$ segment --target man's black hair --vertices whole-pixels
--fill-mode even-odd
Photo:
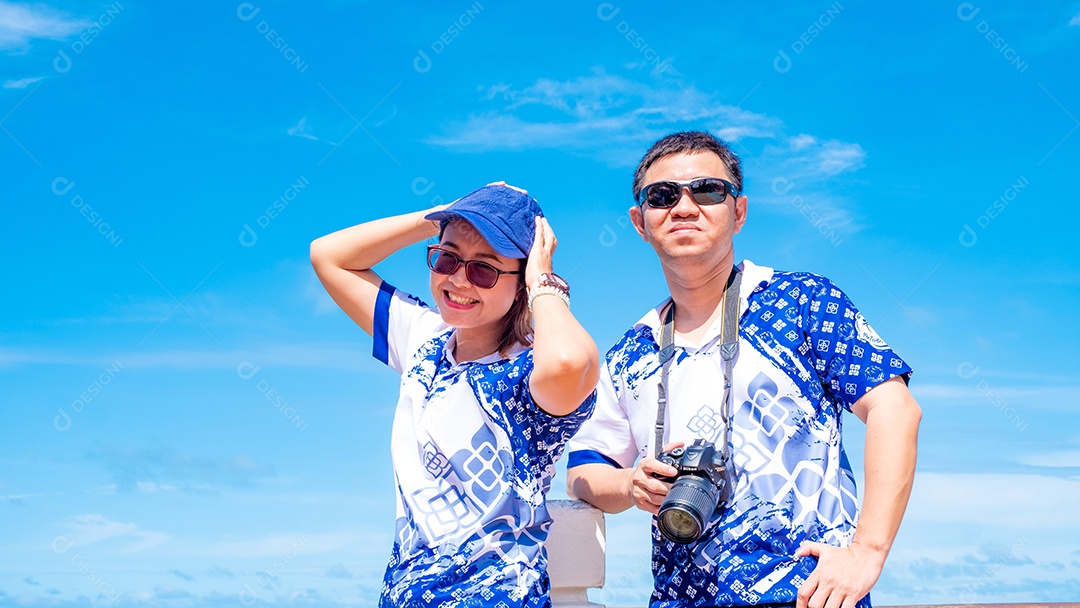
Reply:
[[[742,191],[742,174],[739,158],[723,141],[709,133],[698,131],[685,131],[668,135],[655,142],[643,157],[638,166],[634,176],[633,193],[635,197],[646,184],[643,183],[645,173],[655,162],[661,158],[676,154],[687,153],[711,152],[717,155],[725,165],[732,178],[733,183],[740,192]]]

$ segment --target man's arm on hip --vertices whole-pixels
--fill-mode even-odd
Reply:
[[[800,590],[797,604],[798,608],[849,608],[868,593],[878,579],[903,517],[912,488],[916,461],[918,428],[921,418],[921,409],[901,377],[893,377],[870,390],[853,405],[852,410],[866,425],[864,498],[858,525],[851,546],[842,548],[816,543],[804,543],[796,555],[813,555],[819,559],[817,567]]]

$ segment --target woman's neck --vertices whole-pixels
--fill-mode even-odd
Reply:
[[[453,355],[458,363],[478,360],[497,351],[499,344],[499,340],[492,328],[457,328],[455,345]]]

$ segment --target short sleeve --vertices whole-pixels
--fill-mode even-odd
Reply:
[[[867,392],[879,384],[894,377],[901,376],[907,381],[912,372],[911,367],[893,351],[869,324],[843,291],[827,280],[823,280],[818,286],[809,305],[808,339],[816,371],[824,386],[848,409]]]
[[[429,307],[419,299],[395,288],[385,281],[381,284],[376,302],[373,323],[373,356],[401,374],[410,354],[417,351],[424,342],[446,325],[437,311]]]
[[[594,391],[574,411],[564,416],[553,416],[544,411],[532,400],[528,386],[534,366],[533,350],[529,348],[512,361],[488,367],[476,366],[470,380],[476,393],[493,395],[492,404],[496,406],[500,416],[505,416],[510,428],[511,444],[523,470],[529,470],[535,479],[549,479],[553,472],[551,468],[560,456],[566,443],[589,417],[592,413],[596,398]]]
[[[604,365],[597,389],[595,406],[592,416],[584,422],[578,432],[570,441],[569,447],[568,468],[593,463],[609,464],[618,468],[628,468],[633,466],[638,454],[630,427],[630,423],[615,387],[608,365]]]

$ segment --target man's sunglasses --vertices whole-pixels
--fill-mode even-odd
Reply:
[[[495,286],[500,276],[504,274],[522,274],[522,271],[507,271],[501,270],[486,262],[475,260],[466,261],[451,251],[433,245],[428,247],[427,264],[433,272],[444,275],[452,275],[464,263],[466,277],[469,282],[478,288],[489,289]]]
[[[655,182],[644,187],[638,194],[636,199],[639,204],[646,203],[652,208],[670,208],[676,205],[681,196],[683,188],[688,188],[693,201],[699,205],[712,205],[722,203],[730,193],[733,197],[739,197],[739,190],[729,181],[718,178],[700,178],[686,181],[663,181]]]

